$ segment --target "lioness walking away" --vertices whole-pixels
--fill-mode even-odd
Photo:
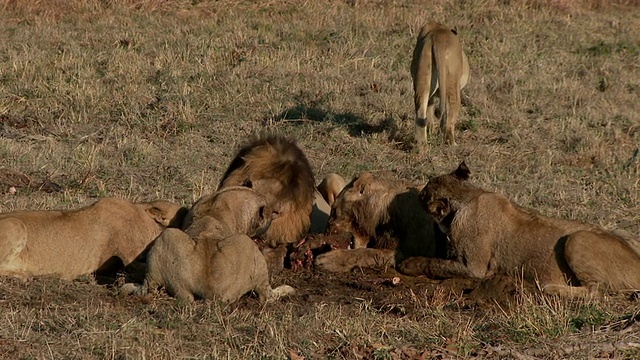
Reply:
[[[415,123],[415,137],[420,147],[426,144],[426,138],[427,126],[430,133],[434,133],[435,127],[434,101],[437,96],[440,100],[440,125],[445,134],[446,143],[455,144],[454,132],[457,118],[461,108],[461,98],[460,91],[468,83],[470,71],[467,57],[463,50],[455,30],[436,22],[430,22],[421,28],[413,54],[411,69],[414,91],[414,100],[416,116]]]
[[[575,221],[548,218],[517,205],[502,195],[488,192],[469,183],[470,172],[464,162],[452,173],[432,178],[420,193],[420,202],[448,236],[456,259],[411,258],[399,265],[403,272],[439,278],[460,277],[486,278],[496,274],[522,273],[526,279],[537,284],[544,292],[569,297],[584,297],[596,295],[598,290],[640,290],[640,254],[624,239],[597,226]]]

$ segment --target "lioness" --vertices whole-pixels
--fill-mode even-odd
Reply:
[[[269,283],[269,275],[265,259],[251,237],[258,236],[268,229],[274,215],[264,198],[252,189],[245,187],[228,187],[218,192],[202,198],[196,202],[185,217],[182,230],[171,228],[164,231],[155,242],[148,255],[148,269],[143,285],[129,283],[124,285],[120,291],[124,294],[145,295],[152,289],[162,286],[177,299],[192,302],[196,297],[206,299],[217,299],[227,303],[232,303],[248,292],[255,291],[262,302],[275,299],[294,292],[292,287],[285,285],[272,289]]]
[[[598,294],[597,290],[640,290],[640,253],[622,238],[597,226],[575,221],[548,218],[517,205],[502,195],[488,192],[469,183],[470,171],[463,161],[453,173],[432,178],[420,193],[420,202],[448,236],[455,258],[451,260],[419,258],[408,259],[400,265],[402,272],[440,278],[461,277],[486,278],[496,274],[522,273],[525,279],[537,283],[543,292],[569,297],[584,297]]]
[[[245,186],[253,189],[264,197],[271,208],[279,209],[280,213],[266,233],[262,236],[262,240],[267,244],[272,247],[282,244],[294,243],[300,240],[307,232],[309,228],[315,189],[315,181],[311,167],[303,152],[293,141],[277,135],[256,137],[243,145],[234,158],[220,181],[218,191],[230,186]]]
[[[332,271],[349,271],[355,267],[369,267],[379,265],[393,266],[405,258],[412,256],[445,256],[444,240],[437,237],[433,220],[421,207],[418,199],[419,189],[402,180],[390,179],[369,172],[365,172],[354,177],[338,196],[333,204],[328,227],[329,234],[349,233],[352,237],[352,249],[335,249],[318,256],[314,264],[320,268]]]
[[[445,142],[455,145],[454,132],[457,119],[461,106],[461,89],[468,83],[470,71],[467,57],[462,48],[456,31],[442,24],[433,21],[428,23],[421,28],[413,54],[411,65],[411,73],[413,81],[416,118],[415,123],[415,137],[419,145],[426,144],[427,125],[430,133],[435,133],[434,97],[439,97],[440,119],[441,127],[445,132]]]
[[[179,205],[164,201],[156,201],[148,203],[132,203],[123,199],[103,198],[91,205],[80,209],[67,211],[20,211],[0,214],[0,275],[8,275],[25,278],[37,275],[54,274],[66,279],[72,279],[78,276],[102,270],[111,265],[114,258],[119,258],[125,266],[134,261],[167,226],[179,226],[187,210]]]

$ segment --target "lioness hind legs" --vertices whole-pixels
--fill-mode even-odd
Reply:
[[[425,146],[427,141],[427,119],[425,118],[420,118],[416,117],[415,121],[415,125],[414,134],[418,146]]]
[[[259,296],[259,300],[262,304],[278,300],[283,297],[294,293],[296,291],[293,287],[286,285],[282,285],[275,288],[275,289],[271,287],[269,273],[266,265],[266,261],[262,258],[255,258],[257,265],[253,272],[254,286],[253,290]],[[259,257],[263,255],[258,254]]]
[[[612,290],[616,291],[627,290],[640,290],[640,255],[627,241],[614,235],[590,231],[579,231],[568,235],[564,248],[564,255],[569,266],[581,284],[594,287],[599,287],[604,290]]]
[[[455,82],[451,88],[447,89],[446,110],[441,116],[441,121],[440,126],[445,135],[445,142],[450,145],[456,145],[455,138],[455,128],[461,107],[460,88],[458,82]]]
[[[427,145],[427,134],[432,135],[436,132],[435,115],[435,109],[434,98],[432,97],[428,99],[422,97],[419,104],[416,104],[415,133],[415,139],[419,146],[423,147]]]

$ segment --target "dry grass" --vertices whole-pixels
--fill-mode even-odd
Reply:
[[[78,207],[106,195],[139,200],[163,198],[187,204],[213,190],[239,142],[255,131],[271,130],[294,136],[305,151],[318,178],[331,171],[349,177],[361,170],[390,170],[398,176],[422,183],[466,160],[478,185],[501,192],[547,215],[579,219],[640,235],[640,103],[640,12],[637,1],[499,1],[335,1],[325,2],[275,1],[260,3],[248,1],[4,1],[0,6],[0,210]],[[470,357],[495,358],[638,357],[638,302],[619,295],[599,303],[568,303],[519,291],[507,307],[488,300],[470,304],[467,295],[447,291],[424,279],[410,280],[400,288],[386,289],[363,278],[345,279],[325,274],[286,274],[277,280],[303,286],[300,296],[263,309],[251,298],[229,308],[210,303],[183,306],[161,296],[145,302],[118,298],[111,289],[90,281],[67,283],[45,278],[24,284],[8,279],[0,279],[0,357],[9,358],[347,358]],[[458,147],[446,147],[435,137],[427,154],[419,154],[412,145],[412,92],[408,67],[417,29],[429,17],[457,27],[473,68],[458,129]],[[39,185],[47,179],[61,186],[60,192],[43,192]]]

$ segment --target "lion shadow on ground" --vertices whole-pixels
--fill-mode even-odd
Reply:
[[[264,123],[272,122],[279,123],[302,123],[306,122],[329,123],[346,128],[350,136],[355,137],[362,137],[376,134],[387,133],[389,141],[397,148],[404,151],[411,151],[414,145],[412,137],[407,134],[405,135],[391,115],[387,116],[379,121],[375,124],[368,123],[363,117],[352,112],[335,112],[317,105],[297,105],[264,119]]]

